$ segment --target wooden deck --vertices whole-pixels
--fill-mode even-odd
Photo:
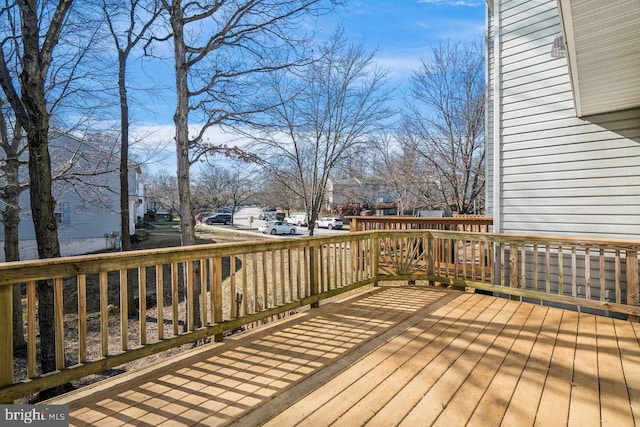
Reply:
[[[148,369],[121,376],[49,402],[70,404],[71,425],[183,426],[187,425],[350,426],[502,425],[509,426],[605,425],[624,426],[640,425],[640,326],[635,323],[480,295],[423,286],[385,286],[297,315],[267,327],[232,337]]]

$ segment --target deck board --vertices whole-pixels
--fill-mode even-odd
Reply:
[[[633,419],[627,387],[624,376],[619,347],[612,319],[601,317],[596,318],[598,358],[598,368],[600,383],[601,422],[606,425],[633,425]]]
[[[460,356],[456,358],[443,375],[420,400],[412,410],[402,421],[401,426],[414,426],[420,424],[420,420],[424,420],[425,425],[430,425],[438,419],[444,410],[450,405],[456,391],[468,380],[470,375],[477,369],[485,374],[480,386],[485,389],[490,383],[493,376],[503,357],[504,350],[510,346],[513,338],[503,332],[508,326],[511,319],[520,315],[520,307],[513,305],[509,305],[499,310],[494,309],[493,317],[486,322],[484,329],[478,332],[474,339]]]
[[[404,418],[429,390],[432,385],[442,376],[464,351],[472,340],[476,338],[484,329],[489,322],[495,315],[495,311],[476,304],[468,313],[473,321],[463,325],[456,325],[455,321],[449,331],[447,331],[445,339],[449,340],[433,359],[423,361],[420,371],[377,413],[373,417],[368,423],[373,426],[398,425]],[[502,301],[492,301],[493,305]]]
[[[454,400],[453,404],[449,405],[438,420],[438,425],[465,425],[473,415],[478,414],[486,423],[497,425],[505,412],[510,400],[511,395],[516,386],[525,362],[524,354],[529,353],[531,345],[529,340],[518,340],[518,337],[526,334],[524,326],[520,329],[507,330],[503,336],[508,337],[501,347],[498,341],[498,350],[493,358],[483,358],[481,362],[471,374],[470,378],[460,390],[458,398]],[[525,325],[531,328],[533,306],[521,306],[519,317],[514,319],[516,325]],[[466,406],[465,401],[471,403]]]
[[[569,426],[575,426],[586,427],[600,424],[600,403],[599,394],[592,391],[598,390],[598,378],[592,374],[598,371],[598,357],[597,352],[592,351],[597,345],[596,319],[594,316],[582,315],[579,318],[579,326],[581,333],[577,338],[576,343],[576,352],[574,364],[574,373],[572,383],[572,403],[569,416]]]
[[[359,400],[347,411],[342,413],[336,420],[336,425],[361,425],[377,413],[416,376],[428,361],[432,360],[449,345],[456,335],[451,330],[455,323],[453,319],[458,310],[469,310],[473,305],[473,300],[467,299],[463,305],[459,306],[452,313],[451,308],[440,310],[410,330],[414,338],[413,343],[417,349],[416,354],[401,360],[390,361],[394,371],[383,381],[373,387],[371,383],[359,381],[354,384],[354,389],[342,394],[342,398],[351,399],[353,391],[357,390]],[[466,326],[464,322],[458,322],[455,326],[460,334]],[[371,377],[375,378],[379,373],[379,368],[371,371]],[[476,309],[481,309],[486,304],[477,304]],[[438,339],[439,345],[428,345]]]
[[[568,419],[574,356],[578,321],[578,313],[566,311],[564,310],[557,336],[553,344],[553,350],[550,367],[548,371],[535,422],[536,425],[554,425],[560,419]]]
[[[477,425],[482,426],[515,425],[635,425],[640,419],[640,349],[637,324],[592,315],[486,296],[423,286],[381,286],[352,297],[225,340],[137,372],[129,373],[49,402],[70,404],[71,425],[140,426],[234,425],[301,426]]]
[[[536,417],[549,368],[553,351],[553,343],[558,332],[562,315],[562,311],[539,306],[534,310],[540,313],[541,325],[535,337],[529,337],[534,341],[533,346],[520,377],[502,421],[503,425],[533,425]]]
[[[635,324],[628,322],[621,322],[616,325],[616,332],[621,352],[621,355],[627,388],[629,392],[630,404],[634,419],[634,425],[640,425],[640,359],[638,356],[638,339],[633,327]]]
[[[420,333],[425,330],[429,330],[431,334],[439,332],[434,321],[427,321],[410,330],[414,338],[411,348],[400,355],[390,353],[391,348],[387,344],[376,353],[388,355],[384,365],[373,365],[373,369],[368,377],[359,377],[350,370],[339,376],[323,388],[325,394],[336,396],[327,402],[326,407],[331,407],[332,411],[317,411],[305,419],[303,425],[329,425],[341,416],[340,425],[356,425],[372,416],[372,405],[382,405],[399,392],[410,387],[408,383],[424,368],[425,361],[432,359],[440,353],[444,347],[430,348],[426,351],[425,343],[430,341]],[[358,421],[352,419],[347,422],[347,412],[362,399],[365,412],[359,414],[362,420]],[[342,390],[339,394],[334,393],[337,382],[356,380],[351,389]],[[374,398],[364,395],[373,388],[382,392]],[[465,304],[459,306],[457,310],[470,310],[472,302],[467,300]],[[275,426],[280,425],[280,420],[276,417],[268,424]],[[419,360],[420,362],[407,367],[412,360]],[[479,313],[484,305],[479,305],[475,309]],[[319,395],[310,396],[311,400],[316,401]],[[307,406],[302,401],[297,407]],[[420,350],[417,354],[412,348]],[[402,371],[398,367],[403,367]]]
[[[470,423],[475,423],[479,420],[490,425],[498,425],[503,416],[521,372],[522,368],[514,369],[514,365],[518,361],[512,361],[513,357],[523,358],[518,354],[513,353],[513,347],[519,345],[526,345],[526,340],[518,340],[523,327],[527,322],[531,314],[533,307],[528,305],[519,305],[518,310],[506,324],[504,328],[496,338],[490,349],[494,354],[493,360],[489,361],[483,366],[479,367],[479,371],[486,371],[494,374],[489,383],[482,383],[482,387],[486,389],[470,419]]]

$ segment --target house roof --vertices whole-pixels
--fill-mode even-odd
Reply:
[[[577,113],[581,116],[622,110],[640,107],[640,39],[640,0],[558,0],[560,14]]]

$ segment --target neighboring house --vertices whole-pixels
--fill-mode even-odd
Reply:
[[[358,209],[367,208],[372,208],[380,211],[375,214],[382,215],[391,214],[395,214],[395,204],[390,191],[387,185],[374,179],[363,180],[353,177],[341,176],[328,179],[325,200],[327,205],[326,208],[333,211],[345,211],[354,206]]]
[[[494,231],[504,233],[563,235],[640,240],[640,2],[636,0],[487,0],[487,160],[487,216],[494,216]]]
[[[55,214],[58,220],[58,233],[62,256],[76,255],[120,247],[120,214],[118,156],[108,149],[89,141],[83,141],[67,135],[62,135],[51,139],[50,146],[53,174],[60,177],[54,182],[53,193],[56,203]],[[21,193],[20,202],[22,210],[19,228],[20,250],[20,257],[24,260],[37,258],[37,248],[34,229],[30,212],[30,199],[28,190]],[[129,185],[130,233],[134,234],[136,219],[144,215],[143,188],[140,167],[133,165],[129,172]],[[0,241],[4,241],[4,232],[0,227]],[[0,251],[0,261],[4,261],[4,253]]]

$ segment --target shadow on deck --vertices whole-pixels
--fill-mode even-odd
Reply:
[[[177,425],[267,425],[278,426],[301,425],[466,425],[593,425],[610,424],[621,426],[640,424],[640,327],[635,323],[475,294],[422,286],[381,286],[250,332],[225,339],[223,344],[212,344],[146,369],[117,377],[48,402],[70,404],[71,425],[140,426]]]

